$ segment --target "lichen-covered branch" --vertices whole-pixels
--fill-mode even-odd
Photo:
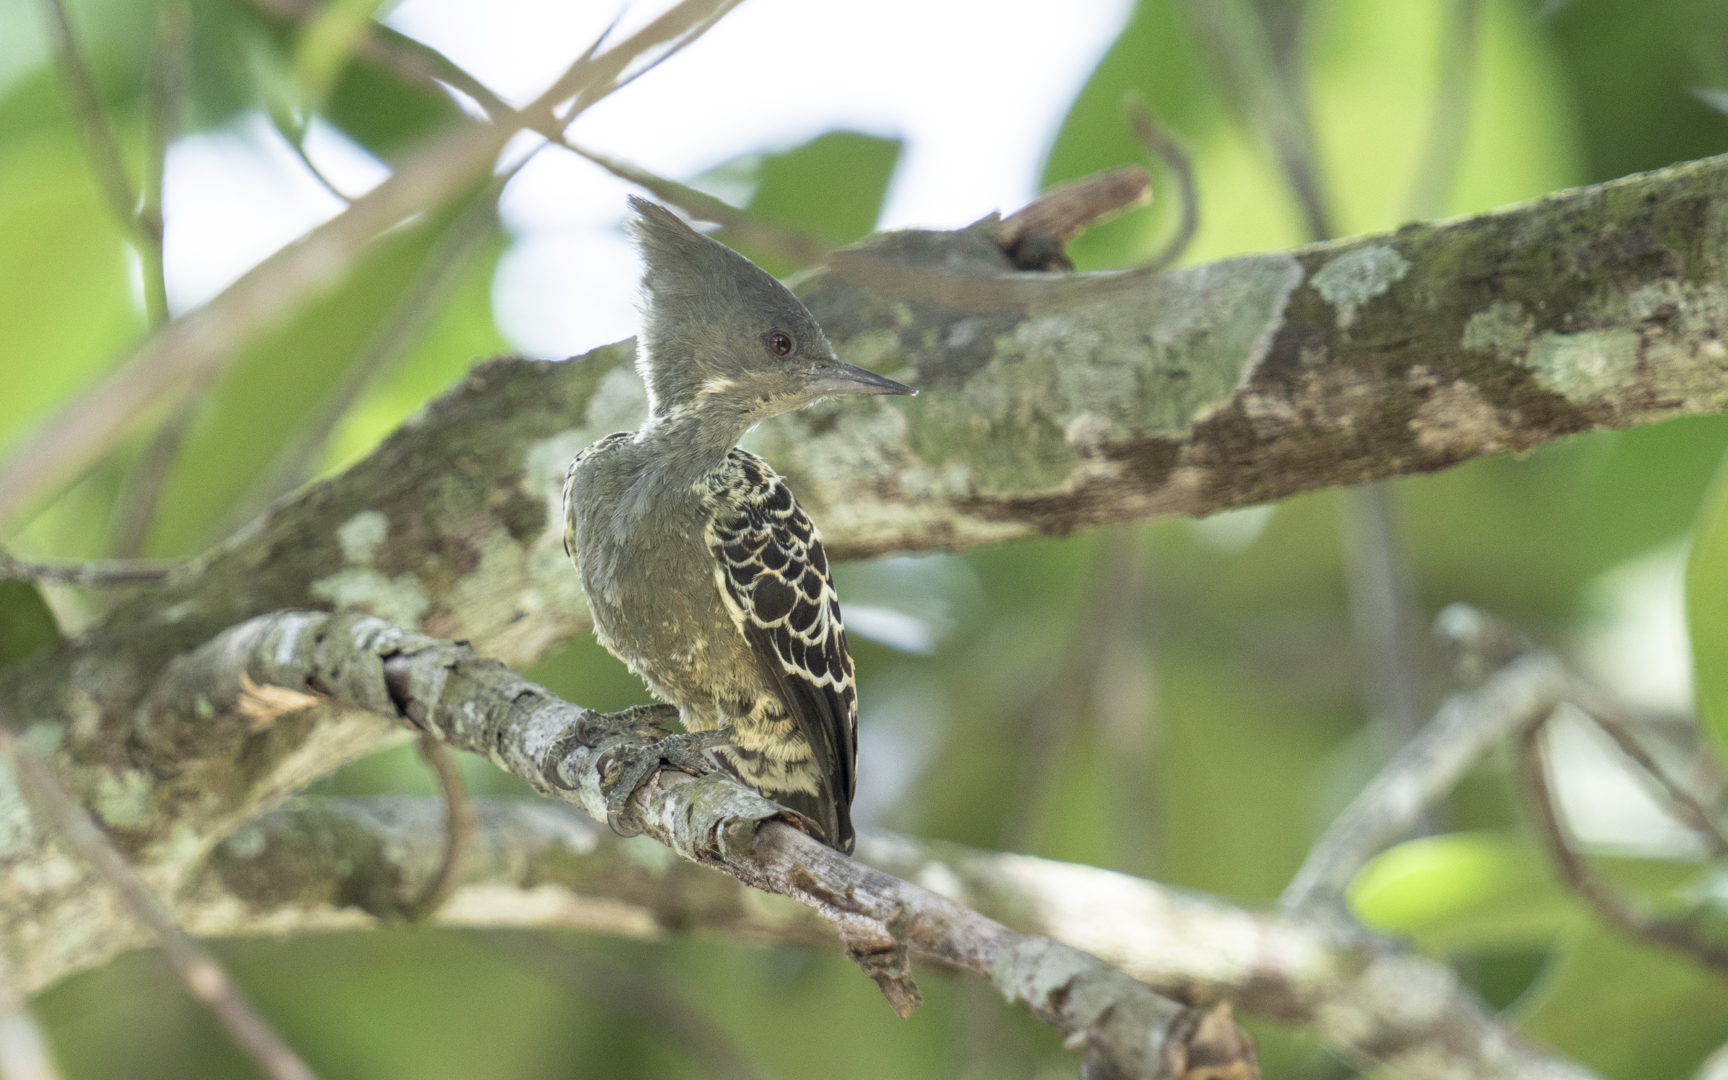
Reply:
[[[1575,191],[1482,217],[1159,274],[1014,274],[988,229],[880,235],[798,283],[843,356],[918,383],[920,397],[822,406],[761,429],[755,440],[821,524],[833,557],[963,546],[1163,513],[1202,513],[1322,487],[1444,467],[1477,455],[1510,452],[1592,428],[1623,427],[1728,407],[1728,158],[1716,158]],[[150,689],[171,660],[252,617],[289,608],[362,611],[436,637],[465,639],[508,664],[528,664],[587,626],[577,580],[562,551],[556,487],[571,456],[594,437],[638,423],[645,403],[627,342],[563,365],[509,360],[486,364],[344,475],[312,485],[218,547],[139,588],[90,631],[0,673],[0,696],[108,830],[171,891],[183,870],[261,806],[401,732],[362,710],[305,709],[267,689],[179,744],[176,726],[140,724]],[[81,878],[52,854],[26,813],[0,797],[0,935],[36,934],[32,964],[14,964],[23,986],[102,954],[84,927],[125,923],[102,891],[58,886]]]
[[[1381,1061],[1398,1077],[1584,1077],[1588,1074],[1508,1035],[1442,963],[1368,942],[1327,922],[1255,910],[1096,868],[866,831],[860,836],[858,861],[930,889],[1019,931],[1084,949],[1169,995],[1196,1002],[1233,999],[1240,1008],[1310,1026],[1350,1058]],[[564,807],[526,802],[482,802],[476,842],[463,883],[436,920],[448,925],[562,927],[652,939],[679,932],[715,933],[746,942],[832,946],[835,930],[816,911],[676,859],[646,836],[625,840]],[[436,799],[390,797],[375,799],[300,799],[244,827],[218,849],[181,910],[189,925],[205,934],[247,934],[353,928],[394,918],[436,869],[443,820]]]
[[[637,792],[631,823],[690,862],[720,869],[743,884],[807,904],[834,926],[849,957],[874,978],[902,1016],[919,1004],[907,965],[910,954],[927,957],[990,977],[1003,994],[1058,1028],[1101,1076],[1154,1080],[1195,1076],[1189,1066],[1240,1065],[1210,1076],[1255,1078],[1251,1044],[1229,1024],[1170,1000],[1091,955],[1052,940],[1022,935],[941,895],[848,859],[784,823],[791,815],[721,772],[700,776],[664,771]],[[133,754],[145,768],[165,769],[189,747],[282,723],[289,714],[344,710],[396,718],[458,749],[484,754],[547,796],[577,804],[599,819],[607,817],[606,764],[636,736],[601,727],[594,713],[561,700],[460,643],[429,638],[363,615],[286,612],[252,619],[177,659],[163,673],[133,719]],[[172,841],[149,849],[158,858],[173,858]]]
[[[1595,427],[1625,427],[1728,405],[1728,161],[1720,157],[1571,192],[1478,218],[1407,227],[1397,233],[1151,275],[1013,273],[989,230],[879,235],[799,283],[842,355],[917,382],[920,396],[824,405],[766,426],[753,437],[819,522],[833,557],[964,546],[1164,513],[1198,514],[1322,487],[1444,467],[1477,455],[1510,452]],[[44,657],[0,674],[0,692],[26,716],[91,716],[71,733],[87,761],[112,760],[104,744],[136,706],[146,673],[245,618],[285,608],[358,609],[521,665],[586,628],[585,605],[562,549],[557,488],[570,457],[595,437],[639,423],[646,403],[625,342],[563,364],[508,360],[486,364],[345,474],[309,487],[221,545],[118,606],[102,624]]]

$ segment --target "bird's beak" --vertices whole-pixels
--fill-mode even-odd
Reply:
[[[917,395],[917,390],[900,383],[890,380],[864,369],[836,361],[822,367],[808,387],[809,391],[818,395]]]

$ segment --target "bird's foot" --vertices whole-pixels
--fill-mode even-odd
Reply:
[[[598,747],[606,740],[615,736],[625,736],[636,741],[661,739],[677,730],[673,725],[680,719],[678,706],[667,704],[645,704],[633,706],[613,713],[589,713],[583,718],[577,737],[584,746]]]
[[[643,784],[663,767],[670,766],[699,775],[712,771],[717,763],[705,755],[707,751],[730,742],[728,733],[717,730],[666,735],[662,729],[656,741],[646,744],[624,742],[607,750],[599,765],[602,779],[602,789],[607,797],[607,821],[612,830],[622,836],[634,836],[643,831],[631,822],[629,815],[631,801]]]

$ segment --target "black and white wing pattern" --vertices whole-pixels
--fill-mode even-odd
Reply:
[[[722,595],[811,751],[817,797],[814,818],[827,832],[830,844],[850,853],[854,840],[849,810],[855,788],[856,746],[856,697],[854,675],[837,598],[818,532],[780,477],[759,457],[734,447],[727,458],[727,494],[707,529],[706,542],[719,564]],[[787,803],[804,813],[804,799]]]

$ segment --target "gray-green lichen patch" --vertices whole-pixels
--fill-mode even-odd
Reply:
[[[1509,359],[1520,355],[1529,347],[1533,334],[1534,322],[1520,301],[1495,301],[1486,310],[1473,314],[1467,322],[1460,346],[1466,351],[1491,354],[1502,359]]]
[[[1264,357],[1282,321],[1289,296],[1302,279],[1301,265],[1289,255],[1273,255],[1193,268],[1148,278],[1100,277],[1084,281],[1084,287],[1053,293],[1008,332],[994,338],[989,358],[958,385],[934,388],[903,405],[911,422],[913,451],[933,477],[943,476],[953,461],[969,465],[969,487],[978,494],[1030,494],[1070,485],[1081,462],[1110,444],[1151,436],[1184,439],[1197,423],[1226,405]]]
[[[1377,244],[1355,248],[1332,259],[1313,275],[1311,283],[1324,299],[1335,306],[1337,327],[1346,331],[1355,321],[1358,310],[1372,299],[1385,293],[1408,274],[1411,264],[1395,249],[1387,245]]]
[[[122,827],[139,825],[145,818],[153,788],[152,779],[141,771],[124,770],[117,772],[102,771],[98,775],[92,805],[99,817],[108,825]]]
[[[346,561],[356,566],[372,566],[377,549],[386,537],[388,530],[388,519],[381,512],[374,510],[363,510],[350,518],[337,529],[337,536]]]
[[[1639,335],[1635,330],[1619,329],[1565,334],[1543,332],[1532,344],[1524,362],[1536,375],[1541,384],[1575,401],[1593,400],[1624,386],[1630,379],[1638,363]]]

